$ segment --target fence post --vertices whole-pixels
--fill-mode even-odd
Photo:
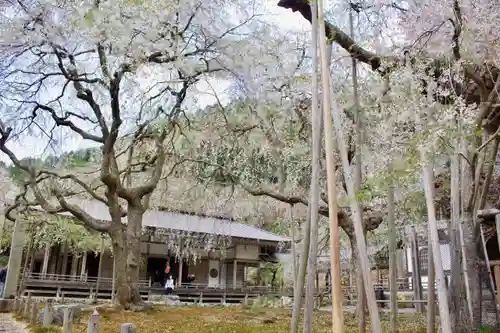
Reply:
[[[31,306],[30,319],[31,324],[33,325],[37,324],[38,314],[38,303],[35,301],[34,301]]]
[[[31,303],[31,298],[29,298],[25,300],[23,312],[23,318],[28,319],[29,319],[29,314]]]
[[[13,307],[12,309],[14,313],[16,313],[19,305],[19,298],[18,300],[17,298],[13,300]]]
[[[246,293],[244,299],[244,305],[248,305],[248,293]]]
[[[56,292],[56,300],[59,300],[61,296],[61,287],[58,287],[57,291]]]
[[[72,333],[73,315],[73,310],[70,308],[64,308],[63,313],[63,329],[62,333]]]
[[[130,323],[125,323],[120,325],[120,333],[136,333],[136,326],[134,324]]]
[[[22,316],[24,308],[25,300],[21,298],[19,301],[17,311],[16,311],[18,315]]]
[[[88,328],[87,333],[98,333],[99,331],[99,314],[96,309],[95,309],[90,318],[88,322]]]
[[[45,304],[44,308],[43,317],[43,327],[50,327],[51,323],[52,325],[53,318],[51,302],[49,301],[48,300]]]
[[[199,300],[199,304],[202,304],[203,302],[203,292],[200,292]]]
[[[152,289],[152,277],[149,278],[148,287],[148,301],[151,301],[152,292],[151,287]]]

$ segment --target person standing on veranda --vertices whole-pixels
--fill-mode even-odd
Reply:
[[[167,278],[165,285],[166,295],[171,295],[173,294],[174,286],[174,280],[170,274]]]

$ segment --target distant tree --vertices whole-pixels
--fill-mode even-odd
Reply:
[[[10,31],[0,39],[0,94],[4,109],[0,126],[0,149],[15,166],[15,177],[23,180],[25,206],[40,206],[47,212],[55,214],[68,212],[87,228],[110,235],[115,258],[117,277],[117,300],[123,307],[130,308],[142,303],[138,288],[141,235],[143,215],[150,205],[150,199],[160,180],[168,176],[182,162],[174,156],[175,143],[180,134],[179,125],[186,112],[184,105],[198,82],[218,74],[222,77],[233,64],[227,50],[246,42],[243,34],[235,38],[239,30],[247,29],[256,14],[239,3],[191,1],[162,3],[153,1],[118,2],[89,0],[76,4],[70,1],[16,2],[2,7],[1,28]],[[61,135],[67,140],[80,138],[97,147],[99,156],[89,170],[82,170],[91,158],[86,152],[70,153],[65,163],[33,164],[30,159],[19,160],[13,141],[42,140],[54,144]],[[68,196],[76,194],[99,201],[108,207],[110,221],[102,221],[69,200]],[[127,224],[121,222],[126,216]]]

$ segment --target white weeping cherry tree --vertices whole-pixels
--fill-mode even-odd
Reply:
[[[207,78],[222,77],[243,64],[233,61],[245,46],[259,41],[247,42],[253,35],[237,33],[242,29],[247,32],[257,14],[248,3],[219,1],[173,1],[165,3],[150,1],[57,1],[43,0],[38,2],[18,1],[2,7],[0,21],[0,71],[1,101],[5,111],[0,126],[0,151],[27,176],[27,205],[41,207],[50,214],[69,213],[80,223],[93,230],[109,234],[115,256],[117,302],[128,309],[141,303],[138,286],[140,250],[140,238],[144,213],[150,206],[150,199],[159,182],[169,176],[183,161],[176,158],[174,153],[175,143],[180,134],[178,125],[184,118],[186,105],[199,80]],[[40,167],[24,163],[17,155],[16,145],[26,140],[38,140],[52,144],[66,140],[80,140],[101,150],[94,169],[82,173],[66,168]],[[108,222],[98,219],[66,197],[76,194],[97,201],[106,206],[110,216]]]

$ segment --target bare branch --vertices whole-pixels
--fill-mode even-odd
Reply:
[[[63,118],[58,116],[55,110],[51,107],[44,105],[36,103],[36,105],[33,111],[33,118],[35,118],[38,110],[43,110],[49,112],[52,118],[57,126],[64,126],[69,128],[78,134],[84,139],[90,140],[96,142],[103,142],[103,138],[92,134],[87,132],[80,128],[75,125],[72,121],[68,120],[68,116],[75,114],[68,112],[66,117]],[[81,118],[83,117],[78,117]]]
[[[53,192],[60,204],[63,211],[73,214],[72,215],[80,221],[81,221],[87,226],[94,230],[101,232],[107,232],[110,227],[110,222],[101,221],[94,218],[76,205],[71,204],[67,202],[63,195],[61,191],[57,187],[53,189]]]

